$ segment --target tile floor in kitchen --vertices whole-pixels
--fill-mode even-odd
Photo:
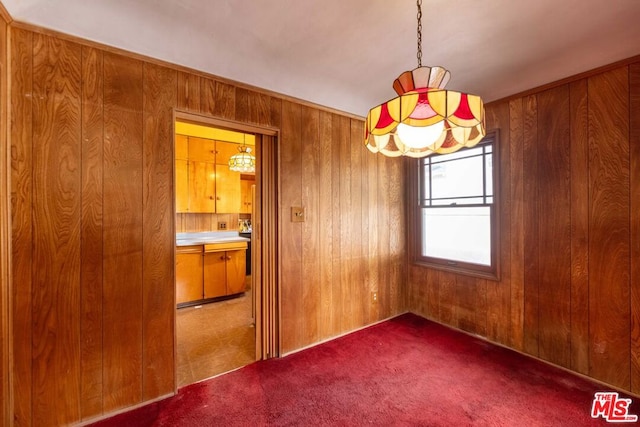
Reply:
[[[248,290],[243,296],[223,301],[193,307],[181,308],[177,310],[177,371],[178,387],[182,387],[252,363],[255,359],[255,328],[252,322],[251,290]]]

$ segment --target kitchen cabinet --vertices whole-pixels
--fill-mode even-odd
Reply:
[[[203,297],[203,245],[178,247],[176,253],[176,303],[180,304],[192,301],[201,300]]]
[[[214,163],[189,160],[189,183],[188,212],[193,213],[201,213],[216,212],[216,171]]]
[[[239,213],[241,206],[241,194],[240,173],[229,170],[228,163],[229,157],[237,152],[237,144],[176,134],[175,143],[175,177],[176,213]]]
[[[229,242],[187,246],[178,246],[176,250],[176,302],[179,307],[196,304],[207,300],[238,294],[246,291],[246,252],[248,245],[246,241],[241,242]]]
[[[255,184],[255,180],[243,179],[241,181],[241,198],[240,213],[252,213],[253,210],[252,203],[253,198],[252,193],[252,188]]]
[[[237,150],[238,144],[221,141],[216,141],[216,181],[217,186],[216,201],[216,212],[221,213],[239,213],[241,206],[241,186],[240,173],[230,170],[228,164],[230,157],[238,152]]]
[[[241,203],[241,188],[240,173],[229,170],[228,164],[216,164],[216,213],[237,213],[240,211]]]
[[[232,295],[244,292],[246,289],[245,283],[246,275],[246,258],[247,242],[233,242],[235,243],[217,244],[213,244],[205,245],[204,254],[204,288],[205,298],[212,298],[225,295]]]

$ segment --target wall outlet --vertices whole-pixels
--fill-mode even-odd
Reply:
[[[225,222],[219,222],[218,225],[218,230],[226,230],[227,228],[227,223]]]
[[[371,300],[373,304],[376,304],[378,301],[378,294],[375,290],[374,292],[371,292]]]

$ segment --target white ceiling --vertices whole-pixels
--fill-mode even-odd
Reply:
[[[391,83],[402,72],[416,67],[416,4],[413,0],[39,0],[0,0],[14,19],[153,57],[355,114],[365,116],[370,108],[395,96]],[[487,102],[623,59],[640,54],[640,0],[423,0],[423,65],[441,65],[453,73],[448,88],[478,94]]]

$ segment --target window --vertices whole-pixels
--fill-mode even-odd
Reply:
[[[432,267],[494,279],[498,278],[497,264],[498,246],[496,195],[494,189],[494,183],[498,174],[496,157],[497,131],[489,133],[476,147],[462,149],[450,154],[429,156],[418,160],[416,173],[418,200],[413,215],[412,225],[416,228],[413,243],[414,261]]]

